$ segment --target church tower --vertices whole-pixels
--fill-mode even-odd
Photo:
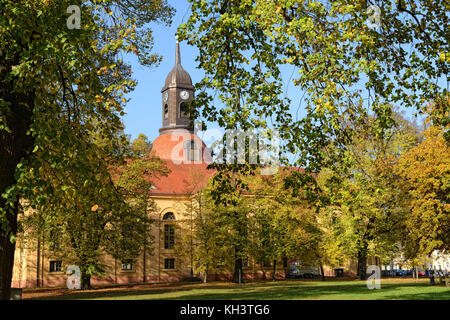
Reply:
[[[181,62],[180,48],[178,40],[176,44],[175,61],[175,65],[166,78],[164,86],[161,91],[162,95],[162,126],[160,129],[160,134],[175,132],[180,129],[194,131],[190,124],[190,118],[187,112],[187,108],[194,96],[194,89],[191,78],[188,72],[182,67]]]

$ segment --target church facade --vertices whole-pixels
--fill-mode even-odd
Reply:
[[[172,173],[155,181],[152,191],[152,197],[159,210],[151,215],[155,222],[151,231],[154,241],[151,255],[143,253],[135,259],[119,261],[105,254],[101,258],[106,268],[106,276],[91,278],[92,285],[106,284],[178,281],[192,276],[192,264],[189,257],[180,257],[174,250],[180,228],[176,227],[179,222],[190,217],[187,207],[193,194],[206,183],[208,178],[215,174],[206,168],[211,159],[211,154],[205,144],[193,131],[188,113],[188,107],[194,96],[194,89],[190,75],[182,66],[179,44],[176,44],[175,65],[168,75],[161,91],[162,119],[162,126],[159,130],[160,134],[153,143],[153,149],[158,157],[164,160]],[[43,243],[36,241],[29,241],[26,243],[18,242],[16,249],[12,286],[19,288],[32,287],[65,286],[68,276],[66,272],[68,265],[52,256],[51,251],[46,251]],[[270,266],[262,268],[253,261],[249,261],[244,267],[244,278],[270,278],[272,270]],[[208,274],[208,280],[223,280],[231,278],[231,273],[224,272],[220,274]],[[284,278],[290,264],[280,261],[277,277]],[[353,276],[356,265],[350,263],[345,269],[345,273]],[[334,270],[326,268],[326,275],[334,275]]]

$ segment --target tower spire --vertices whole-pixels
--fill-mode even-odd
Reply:
[[[177,38],[176,44],[176,48],[175,61],[175,65],[181,65],[181,59],[180,48],[179,43]]]
[[[160,130],[161,133],[167,132],[180,129],[191,131],[192,127],[189,114],[188,113],[188,105],[192,100],[194,96],[194,87],[189,73],[182,67],[181,62],[180,45],[176,37],[175,64],[169,73],[166,78],[164,86],[161,91],[163,100],[162,109],[163,107],[163,124]]]

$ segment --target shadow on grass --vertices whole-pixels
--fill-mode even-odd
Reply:
[[[381,290],[369,290],[363,282],[346,282],[342,283],[324,282],[295,282],[284,282],[269,283],[251,283],[240,286],[229,284],[223,284],[217,285],[213,284],[201,285],[185,285],[181,287],[147,288],[132,290],[97,291],[68,293],[57,296],[38,298],[50,300],[59,299],[132,299],[136,300],[145,299],[208,300],[212,299],[221,300],[248,299],[261,300],[268,299],[272,300],[326,299],[344,299],[363,300],[390,299],[423,300],[433,299],[450,300],[450,290],[446,288],[432,287],[425,283],[416,283],[382,284]]]
[[[412,300],[428,300],[433,299],[442,300],[446,300],[450,299],[450,290],[421,292],[423,290],[429,290],[429,286],[425,285],[417,285],[413,284],[412,286],[400,285],[385,285],[379,290],[369,290],[365,285],[351,286],[301,287],[286,287],[258,288],[252,292],[236,292],[191,294],[177,298],[178,299],[206,300],[211,299],[225,300],[240,299],[250,299],[261,300],[265,299],[276,300],[329,299],[334,300],[344,299],[361,300],[393,299]]]

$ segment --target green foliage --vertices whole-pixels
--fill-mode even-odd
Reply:
[[[373,116],[375,134],[380,135],[394,124],[391,109],[392,104],[411,108],[416,112],[425,112],[423,106],[447,96],[448,91],[445,85],[449,62],[446,29],[445,1],[377,2],[381,10],[381,27],[376,30],[367,27],[369,3],[343,0],[335,1],[248,0],[232,1],[225,0],[217,1],[191,0],[191,14],[187,22],[181,25],[178,32],[179,38],[198,48],[197,64],[205,73],[205,77],[197,83],[196,109],[209,121],[217,121],[223,128],[264,128],[269,125],[279,130],[282,141],[282,156],[294,153],[296,161],[290,164],[305,168],[305,173],[295,175],[289,184],[318,189],[314,183],[303,184],[310,173],[326,168],[334,170],[348,169],[351,164],[347,147],[352,141],[353,127],[362,125],[369,115]],[[282,73],[286,68],[292,69],[292,81],[302,95],[302,106],[306,112],[305,117],[298,119],[285,95]],[[448,100],[436,114],[437,121],[445,121],[444,109],[448,109]]]
[[[121,225],[118,233],[115,234],[116,239],[111,242],[116,245],[109,249],[109,253],[116,258],[134,258],[144,251],[151,254],[152,244],[154,240],[150,233],[150,229],[154,221],[150,217],[150,213],[158,211],[155,201],[151,197],[151,191],[153,186],[154,180],[162,176],[166,176],[171,172],[166,167],[163,161],[150,152],[146,136],[141,134],[131,144],[129,153],[133,155],[133,157],[125,161],[125,163],[117,168],[113,175],[113,179],[118,192],[123,196],[124,200],[127,204],[130,216],[126,216]]]
[[[98,259],[98,249],[104,245],[104,230],[109,227],[115,228],[122,215],[133,215],[123,205],[121,197],[115,190],[108,171],[108,160],[112,160],[111,156],[120,156],[122,152],[115,147],[124,144],[120,117],[125,114],[126,95],[136,87],[131,68],[122,58],[123,54],[134,53],[141,63],[148,66],[158,65],[160,58],[152,52],[153,44],[150,22],[170,24],[173,10],[165,0],[147,1],[126,1],[106,0],[84,1],[51,0],[11,1],[6,0],[1,2],[0,11],[0,149],[2,171],[0,192],[2,196],[0,200],[0,239],[5,246],[0,252],[1,257],[13,256],[14,247],[5,245],[4,238],[15,239],[18,198],[25,198],[25,209],[34,208],[43,211],[45,222],[63,228],[72,260],[78,260],[84,276],[103,270]],[[71,29],[67,28],[67,10],[70,5],[78,5],[81,10],[81,29]],[[8,279],[12,272],[11,261],[6,261],[0,278]],[[0,298],[8,295],[8,285],[6,281],[0,283]],[[110,141],[102,146],[98,141]]]
[[[152,144],[144,134],[139,134],[137,138],[132,142],[131,149],[132,155],[136,157],[141,157],[148,154],[152,148]]]
[[[320,209],[320,220],[324,236],[324,241],[321,246],[324,263],[338,264],[343,262],[343,258],[353,258],[360,257],[363,264],[369,255],[384,257],[392,257],[397,253],[403,227],[403,220],[407,214],[403,193],[398,190],[402,182],[394,170],[401,156],[420,142],[420,135],[418,129],[411,123],[399,115],[394,113],[395,125],[385,130],[379,135],[374,124],[377,120],[370,117],[367,122],[361,126],[354,128],[355,133],[352,143],[348,147],[351,166],[350,174],[335,179],[336,184],[330,184],[330,177],[336,174],[328,170],[324,170],[319,176],[319,184],[322,190],[329,198],[329,204]]]
[[[91,154],[85,154],[90,148],[78,148],[79,144],[72,139],[89,141],[94,135],[100,139],[115,140],[117,132],[124,128],[119,117],[124,115],[125,95],[135,88],[136,83],[132,78],[131,68],[121,58],[121,54],[134,52],[143,64],[150,66],[158,64],[160,57],[152,53],[153,44],[149,22],[170,23],[173,10],[164,0],[152,1],[115,1],[111,0],[79,1],[50,0],[46,1],[2,1],[0,27],[1,84],[11,86],[11,91],[0,95],[0,119],[2,134],[14,134],[18,146],[25,137],[16,132],[11,132],[10,119],[17,111],[15,97],[33,95],[32,102],[25,106],[30,113],[21,117],[31,116],[26,134],[33,137],[31,150],[22,150],[26,156],[23,165],[17,166],[16,179],[25,179],[30,172],[29,161],[35,153],[38,159],[33,162],[33,175],[39,175],[44,162],[53,168],[64,167],[72,163],[71,158],[76,158],[80,164],[78,168],[87,174],[96,171],[89,167]],[[66,25],[68,7],[75,4],[81,7],[81,29],[68,29]],[[8,206],[12,206],[21,192],[14,183],[6,190],[0,190]],[[41,197],[52,196],[39,192],[40,196],[31,202],[39,202]],[[7,228],[6,219],[1,219],[2,228]],[[2,206],[0,216],[4,217],[6,207]],[[2,145],[2,152],[6,152],[7,145]]]
[[[265,262],[280,261],[284,259],[301,259],[306,262],[315,263],[319,261],[317,254],[320,235],[315,213],[308,205],[304,198],[292,196],[292,190],[284,188],[282,181],[287,172],[283,171],[276,175],[268,177],[255,174],[242,175],[238,180],[238,172],[231,173],[235,179],[229,177],[228,181],[241,181],[246,188],[234,185],[233,191],[227,193],[219,192],[222,188],[222,183],[217,184],[215,177],[210,179],[208,186],[202,189],[200,183],[202,177],[192,180],[197,181],[195,190],[202,190],[193,194],[187,212],[192,214],[191,219],[187,217],[184,223],[184,236],[178,250],[185,253],[186,258],[190,252],[195,270],[204,272],[233,270],[237,260],[244,260],[253,261],[262,267]],[[215,196],[218,193],[222,194],[219,202]],[[229,188],[233,188],[232,182]]]

